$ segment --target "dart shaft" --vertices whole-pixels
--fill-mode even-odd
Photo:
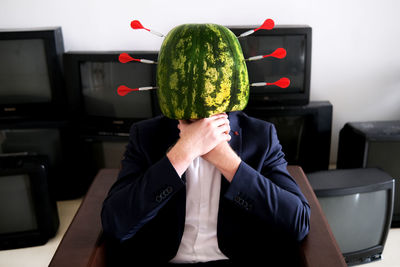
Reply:
[[[255,30],[250,30],[248,31],[247,31],[239,35],[239,39],[241,37],[243,37],[247,36],[255,32]]]
[[[140,87],[135,90],[137,91],[144,91],[148,90],[157,89],[157,87]]]
[[[260,86],[265,86],[268,84],[265,82],[258,82],[256,83],[252,83],[251,86],[259,87]]]
[[[152,60],[142,59],[140,59],[141,64],[142,63],[151,64],[156,64],[158,63]]]
[[[149,32],[160,37],[164,37],[164,35],[156,31],[150,29]]]
[[[251,61],[258,60],[264,58],[264,56],[260,55],[258,56],[254,56],[247,59],[245,60]]]

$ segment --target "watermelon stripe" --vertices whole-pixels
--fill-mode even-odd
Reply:
[[[232,100],[237,93],[237,89],[238,90],[241,88],[237,88],[238,82],[238,72],[236,71],[238,66],[235,63],[232,67],[232,74],[233,72],[232,80],[232,84],[230,89],[231,93],[231,98],[229,102],[229,104],[227,108],[228,110],[232,110],[234,105],[235,105],[235,101],[232,101]],[[240,62],[240,57],[238,57],[236,51],[237,45],[231,45],[233,46],[229,46],[230,52],[233,57],[235,57],[234,60],[234,62]],[[229,36],[229,32],[225,31],[220,31],[224,34],[227,39],[232,36]]]
[[[192,86],[196,84],[196,80],[197,80],[194,74],[194,69],[191,65],[197,65],[197,61],[194,57],[194,60],[188,60],[184,70],[188,70],[188,74],[187,79],[185,82],[187,89],[187,107],[185,110],[185,118],[191,118],[192,116],[191,112],[192,114],[193,107],[190,106],[196,102],[192,100],[197,98],[195,92],[197,91],[196,89],[192,90],[188,87],[192,82]],[[196,32],[192,34],[192,46],[191,46],[189,51],[187,51],[189,55],[196,55],[196,51],[195,50],[197,46],[198,40],[197,41],[199,32],[197,30]],[[188,31],[188,35],[190,35],[189,27],[186,27]],[[189,38],[185,36],[184,36],[184,38]]]

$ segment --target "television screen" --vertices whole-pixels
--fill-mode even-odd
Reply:
[[[281,59],[270,57],[259,60],[251,61],[247,61],[247,65],[250,84],[260,82],[274,82],[285,76],[290,79],[290,86],[283,89],[276,86],[250,87],[250,102],[257,102],[282,105],[285,104],[307,104],[309,101],[310,81],[311,63],[311,28],[307,26],[278,26],[271,30],[260,30],[251,35],[239,39],[243,52],[245,58],[261,55],[269,55],[278,48],[284,48],[287,53],[285,58]],[[236,35],[253,28],[230,27]]]
[[[310,183],[318,199],[337,242],[348,264],[351,265],[368,262],[380,259],[386,240],[392,219],[394,195],[394,180],[388,173],[376,168],[359,168],[357,169],[335,170],[320,171],[307,174]]]
[[[327,197],[318,197],[319,202],[324,212],[342,252],[343,253],[349,253],[363,249],[367,249],[379,244],[383,235],[387,218],[388,207],[388,192],[384,190],[372,192],[349,194],[350,195]]]
[[[32,190],[30,180],[28,174],[22,174],[18,175],[12,175],[0,176],[0,203],[7,203],[7,205],[0,205],[0,212],[1,216],[0,225],[0,234],[3,234],[13,232],[21,232],[35,230],[38,228],[34,204],[34,200],[32,196]]]
[[[112,134],[129,133],[130,126],[137,121],[150,118],[160,113],[155,90],[143,91],[134,92],[122,97],[117,94],[117,90],[120,85],[124,85],[130,88],[134,88],[152,86],[156,86],[156,64],[147,64],[136,62],[120,63],[118,60],[120,52],[89,52],[69,52],[64,54],[65,76],[69,102],[69,111],[72,116],[80,121],[82,131],[89,135],[98,134],[106,136]],[[157,52],[150,52],[134,51],[128,53],[134,58],[151,60],[156,61],[158,56]]]
[[[253,56],[270,54],[277,48],[285,48],[287,52],[286,58],[282,59],[273,58],[247,62],[250,83],[266,81],[270,82],[279,80],[282,76],[289,77],[291,82],[289,87],[284,90],[288,93],[305,93],[304,83],[306,46],[306,40],[304,36],[298,35],[283,35],[279,36],[247,36],[249,37],[239,39],[246,59]],[[252,93],[282,93],[282,89],[275,86],[270,86],[261,88],[257,87],[251,88]]]
[[[45,51],[44,41],[40,39],[31,39],[29,40],[4,40],[0,41],[0,89],[0,104],[32,103],[51,102],[51,90]]]
[[[83,62],[80,64],[81,80],[81,84],[83,99],[84,110],[86,115],[116,118],[144,118],[152,116],[152,106],[150,92],[146,91],[135,92],[122,97],[117,94],[117,87],[123,84],[133,88],[149,86],[155,86],[153,79],[153,73],[154,65],[136,63],[124,64],[116,62]]]
[[[56,203],[49,191],[47,177],[48,158],[31,154],[0,154],[0,249],[7,249],[45,244],[49,238],[55,235],[59,225],[58,213]]]
[[[64,51],[64,47],[61,29],[60,27],[55,27],[51,28],[13,29],[0,29],[0,119],[8,119],[49,118],[65,116],[65,108],[66,98],[62,73],[62,69],[61,56]]]
[[[400,121],[368,121],[366,122],[352,122],[346,123],[340,132],[339,139],[339,146],[337,160],[337,168],[343,169],[352,168],[379,168],[390,174],[395,180],[395,195],[394,210],[392,222],[392,226],[396,227],[400,226],[400,165],[398,161],[400,157]]]

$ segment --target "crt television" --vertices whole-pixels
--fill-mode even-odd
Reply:
[[[129,134],[122,134],[120,135],[91,135],[81,135],[82,143],[83,143],[82,150],[83,156],[87,159],[84,167],[87,168],[87,172],[94,176],[97,174],[100,169],[105,168],[115,168],[119,169],[121,166],[121,162],[123,158],[126,147],[129,141]]]
[[[329,224],[348,265],[353,265],[370,262],[381,259],[381,257],[391,223],[393,209],[394,189],[394,180],[388,173],[376,168],[355,168],[357,169],[335,170],[322,171],[306,174],[317,197]]]
[[[62,32],[60,27],[54,27],[52,28],[16,29],[0,29],[0,119],[29,118],[35,117],[46,118],[65,115],[65,103],[64,85],[62,71],[62,55],[64,51]]]
[[[69,52],[64,54],[65,75],[70,112],[74,118],[80,119],[82,127],[89,134],[95,134],[108,135],[124,133],[129,133],[130,125],[137,121],[153,117],[155,114],[159,114],[159,107],[155,90],[135,92],[122,97],[117,94],[117,88],[121,85],[125,85],[131,88],[145,87],[150,86],[156,86],[156,64],[146,64],[137,62],[121,63],[118,60],[120,52]],[[132,57],[140,59],[146,59],[157,61],[158,52],[137,52],[128,52]]]
[[[261,55],[266,55],[271,53],[278,48],[285,48],[287,52],[286,58],[280,59],[270,57],[254,61],[247,61],[248,74],[250,83],[263,82],[274,82],[285,76],[290,79],[290,86],[284,89],[276,86],[258,87],[250,87],[250,93],[249,104],[255,103],[273,105],[304,105],[309,103],[311,71],[311,60],[312,28],[308,26],[299,26],[279,25],[271,30],[260,30],[248,36],[239,38],[243,53],[245,58]],[[258,27],[238,26],[228,27],[238,36],[245,31],[253,29]]]
[[[25,153],[17,154],[0,154],[0,249],[7,249],[24,247],[45,244],[49,238],[54,236],[57,231],[59,225],[59,221],[56,203],[49,192],[47,177],[47,164],[46,157]]]
[[[83,195],[91,181],[82,168],[85,164],[85,159],[80,151],[82,146],[79,142],[79,137],[76,124],[66,121],[42,121],[31,120],[27,121],[10,121],[6,124],[4,123],[0,124],[0,153],[24,153],[26,152],[49,157],[48,174],[48,179],[50,191],[56,200],[69,199],[78,197]]]
[[[330,102],[326,101],[311,101],[308,105],[300,106],[265,106],[263,107],[248,105],[244,112],[250,116],[270,122],[274,124],[276,128],[278,137],[282,147],[285,157],[289,164],[300,165],[305,172],[309,172],[328,169],[329,165],[332,122],[332,106]]]
[[[374,167],[381,168],[392,176],[395,180],[395,193],[394,210],[392,222],[393,227],[400,227],[400,166],[399,162],[400,156],[400,121],[368,121],[366,122],[352,122],[346,123],[339,133],[339,144],[337,160],[337,168],[355,168]]]

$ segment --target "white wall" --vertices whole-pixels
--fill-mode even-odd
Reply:
[[[336,0],[332,1],[316,0],[264,1],[246,0],[242,1],[234,0],[225,1],[211,0],[192,1],[174,0],[161,1],[149,0],[136,1],[110,0],[71,0],[67,1],[53,0],[0,0],[0,28],[51,26],[62,26],[66,50],[159,50],[162,39],[142,31],[131,31],[130,20],[139,19],[145,26],[166,33],[173,27],[180,24],[192,22],[200,23],[209,22],[225,25],[256,25],[262,23],[265,18],[273,18],[277,24],[309,24],[313,29],[312,67],[311,84],[311,100],[329,100],[334,107],[331,158],[331,163],[336,161],[338,134],[345,122],[352,121],[383,120],[400,119],[400,1],[392,0]]]

